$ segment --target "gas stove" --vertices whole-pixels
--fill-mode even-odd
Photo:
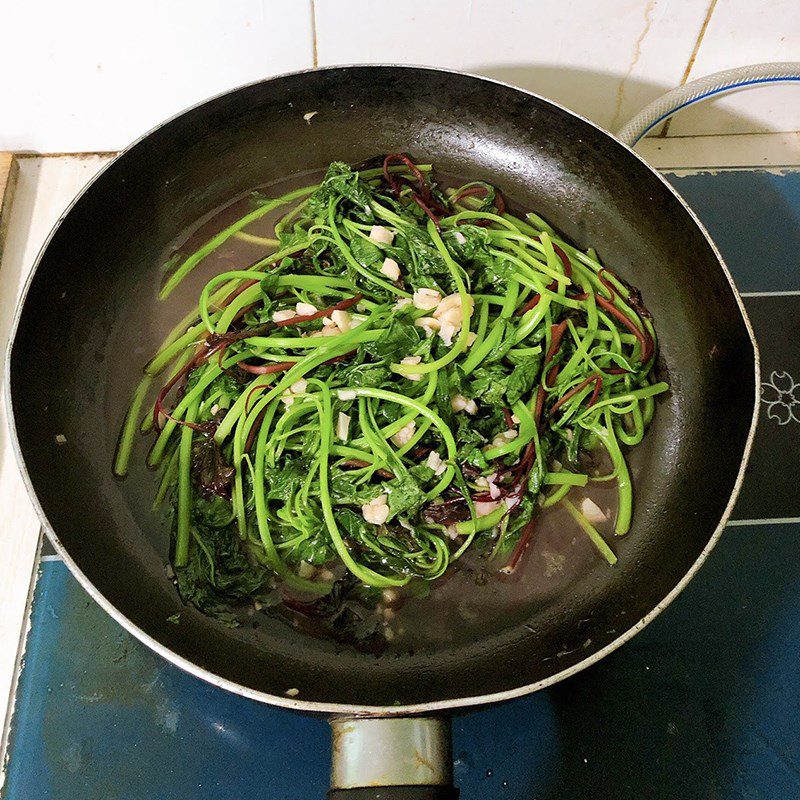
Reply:
[[[743,491],[727,531],[701,573],[667,611],[627,645],[580,674],[532,696],[460,715],[454,722],[455,779],[464,799],[548,800],[552,798],[777,798],[800,797],[800,445],[800,170],[735,169],[670,173],[666,175],[710,229],[742,293],[761,348],[763,382],[760,425]],[[91,600],[45,543],[41,553],[9,732],[3,800],[197,800],[201,798],[322,799],[329,783],[329,734],[326,720],[265,706],[225,692],[185,674],[139,644]]]

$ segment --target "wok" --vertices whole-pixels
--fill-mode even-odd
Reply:
[[[27,484],[52,543],[93,598],[125,628],[172,663],[222,688],[268,703],[334,715],[334,797],[451,797],[447,725],[430,715],[519,696],[562,680],[616,649],[656,616],[683,588],[716,543],[737,494],[753,434],[757,401],[757,349],[740,298],[718,253],[702,226],[667,183],[625,145],[594,125],[545,99],[496,82],[437,69],[361,65],[290,74],[240,88],[190,109],[150,132],[109,164],[82,193],[59,222],[39,256],[16,319],[7,375],[16,441]],[[127,486],[112,478],[111,459],[127,399],[138,369],[164,329],[156,299],[165,251],[178,233],[242,193],[271,181],[323,168],[333,159],[357,163],[378,153],[407,151],[445,173],[492,182],[521,207],[534,209],[578,246],[597,246],[600,258],[641,289],[660,337],[660,371],[672,384],[643,443],[631,534],[615,543],[620,563],[572,575],[549,602],[491,633],[460,645],[423,648],[404,655],[376,657],[305,635],[274,619],[256,629],[230,629],[182,604],[164,569],[163,532],[151,529]],[[166,306],[170,321],[177,321],[184,306]],[[166,621],[182,611],[180,626]],[[377,784],[393,789],[358,789]]]

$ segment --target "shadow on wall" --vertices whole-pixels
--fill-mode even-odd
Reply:
[[[597,72],[590,70],[548,65],[489,65],[475,65],[467,71],[522,88],[552,100],[589,119],[607,130],[616,131],[645,106],[674,87],[668,84],[660,84],[614,73]],[[715,112],[725,128],[735,120],[745,119],[742,115],[719,110]]]

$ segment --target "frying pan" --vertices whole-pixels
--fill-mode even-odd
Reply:
[[[356,65],[291,74],[239,88],[193,108],[151,131],[108,165],[72,204],[42,250],[17,315],[7,375],[16,443],[29,489],[53,544],[91,596],[128,631],[173,663],[219,687],[268,703],[334,715],[333,797],[451,797],[447,723],[431,715],[519,696],[548,686],[590,665],[629,639],[670,603],[702,563],[719,537],[737,494],[753,435],[757,405],[757,349],[740,298],[716,249],[697,219],[665,181],[626,146],[594,125],[545,99],[496,82],[434,69]],[[126,486],[112,478],[111,458],[129,390],[138,368],[164,328],[155,300],[166,250],[179,233],[242,193],[275,180],[319,170],[335,159],[357,163],[377,153],[407,151],[444,173],[492,182],[521,207],[534,209],[580,247],[597,246],[601,259],[641,289],[660,336],[659,372],[671,382],[643,444],[631,534],[615,543],[620,563],[572,574],[545,604],[516,613],[508,625],[462,644],[421,648],[403,655],[376,657],[308,636],[270,618],[257,628],[230,629],[182,604],[164,569],[163,531],[154,532]],[[168,308],[172,323],[183,313],[177,306]],[[166,620],[181,611],[180,626]]]

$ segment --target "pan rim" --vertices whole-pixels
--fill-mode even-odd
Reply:
[[[499,80],[462,71],[430,66],[383,63],[353,63],[292,71],[246,83],[219,93],[183,109],[147,131],[118,153],[101,168],[60,214],[38,252],[25,282],[15,310],[5,354],[3,395],[6,405],[11,447],[29,497],[44,530],[59,555],[87,593],[107,614],[144,645],[182,670],[210,684],[252,700],[297,711],[338,715],[381,716],[409,716],[471,708],[521,697],[551,686],[589,667],[629,641],[670,605],[697,573],[721,537],[739,494],[751,453],[759,416],[760,354],[754,332],[739,291],[717,246],[701,221],[675,188],[635,150],[611,133],[585,117],[548,98]],[[310,701],[273,694],[248,687],[223,677],[174,652],[136,625],[95,587],[68,553],[48,519],[34,489],[18,439],[11,393],[11,373],[12,355],[24,306],[31,286],[45,253],[64,220],[81,199],[112,165],[150,136],[184,115],[224,96],[261,84],[311,73],[324,73],[352,69],[387,69],[432,72],[468,78],[512,90],[549,105],[581,121],[612,140],[634,157],[674,196],[708,243],[730,286],[753,348],[754,372],[754,407],[739,469],[730,496],[712,536],[697,558],[670,592],[649,612],[610,643],[581,661],[542,680],[499,692],[402,705],[380,706]]]

